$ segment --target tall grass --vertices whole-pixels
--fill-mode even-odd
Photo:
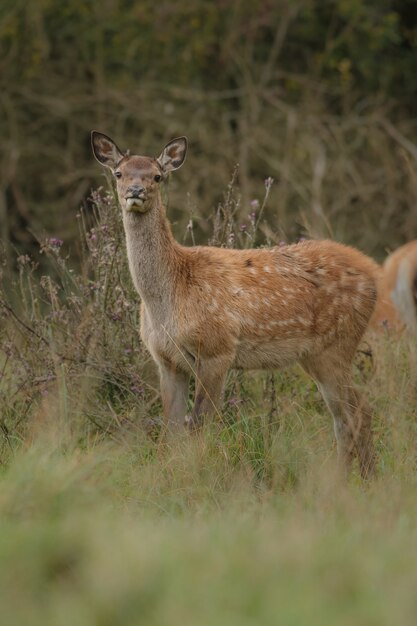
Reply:
[[[368,625],[414,624],[417,611],[416,530],[416,353],[407,338],[370,337],[374,355],[358,354],[354,375],[375,408],[375,436],[379,458],[377,479],[364,486],[355,472],[348,485],[341,485],[335,472],[335,451],[330,418],[312,382],[297,369],[271,374],[230,374],[222,417],[198,435],[167,443],[158,440],[157,425],[161,408],[154,368],[138,337],[138,300],[128,276],[120,217],[111,196],[95,194],[95,222],[87,226],[82,212],[78,218],[83,255],[82,269],[75,271],[60,240],[42,241],[42,254],[47,255],[51,268],[46,277],[29,257],[19,258],[19,276],[11,281],[5,268],[1,297],[0,390],[1,416],[0,554],[1,623],[9,625],[122,625],[199,624]],[[264,241],[260,226],[261,205],[249,207],[245,229],[235,218],[243,209],[233,184],[219,208],[213,227],[212,244],[251,246]],[[192,236],[192,219],[186,236]]]

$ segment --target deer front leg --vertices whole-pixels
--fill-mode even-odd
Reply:
[[[195,396],[194,406],[191,416],[187,416],[187,422],[190,428],[196,429],[202,426],[204,422],[212,418],[214,414],[220,411],[223,392],[227,372],[230,367],[233,360],[233,356],[229,355],[202,360],[198,363],[196,371]]]
[[[185,419],[187,412],[187,408],[189,381],[189,374],[181,370],[176,369],[175,365],[159,361],[160,385],[164,415],[168,430],[174,432],[179,432],[184,429]]]

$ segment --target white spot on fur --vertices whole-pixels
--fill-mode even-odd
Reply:
[[[359,282],[357,286],[357,291],[358,289],[359,293],[366,293],[367,289],[367,285],[365,282],[361,281],[362,282]]]
[[[240,321],[240,320],[239,316],[228,310],[226,310],[225,313],[231,320],[236,321]]]
[[[207,310],[210,312],[214,312],[218,307],[218,304],[216,300],[214,298],[211,303],[207,306]]]

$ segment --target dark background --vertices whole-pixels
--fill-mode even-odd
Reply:
[[[271,176],[275,179],[265,216],[271,231],[280,239],[292,240],[302,235],[328,236],[357,245],[380,260],[393,248],[417,236],[417,123],[415,117],[417,89],[417,3],[413,1],[363,0],[158,0],[104,0],[100,1],[1,0],[0,11],[0,232],[6,257],[12,261],[16,252],[36,252],[36,239],[45,235],[64,239],[66,248],[76,257],[77,213],[81,205],[90,211],[88,198],[93,187],[108,184],[91,153],[88,134],[93,127],[112,136],[122,148],[156,157],[168,139],[185,133],[190,141],[187,163],[173,178],[169,193],[170,215],[177,238],[183,238],[191,210],[196,215],[196,240],[206,241],[216,206],[223,196],[235,166],[239,162],[239,220],[245,224],[253,200],[263,198],[265,177]]]

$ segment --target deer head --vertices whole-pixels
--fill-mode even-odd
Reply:
[[[131,212],[145,213],[155,204],[155,200],[159,195],[159,184],[167,177],[170,172],[179,168],[184,162],[187,150],[187,140],[184,136],[174,139],[167,144],[158,158],[143,156],[131,155],[127,152],[122,152],[111,138],[96,131],[92,131],[91,139],[93,154],[100,163],[110,169],[115,177],[119,202],[123,210]]]

